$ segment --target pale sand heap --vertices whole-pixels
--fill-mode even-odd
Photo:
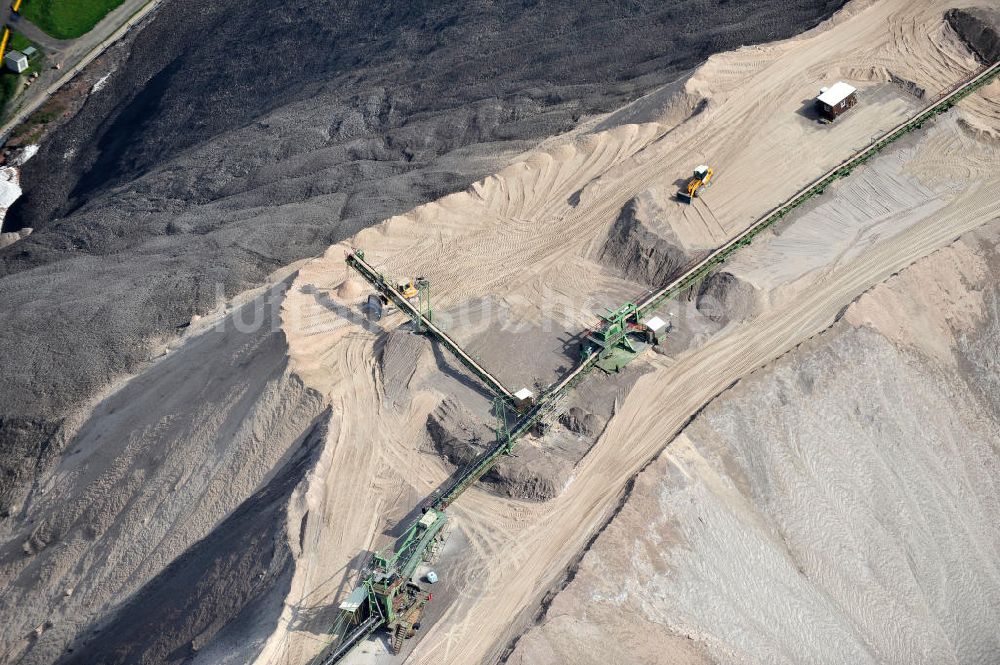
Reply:
[[[360,319],[368,288],[342,287],[349,274],[343,259],[350,247],[363,248],[369,260],[390,277],[429,277],[436,309],[445,313],[487,299],[516,321],[556,320],[551,339],[595,324],[595,306],[581,294],[626,292],[630,285],[595,259],[621,208],[637,196],[649,196],[663,213],[656,221],[687,248],[716,246],[978,67],[943,19],[947,2],[890,0],[878,3],[855,2],[821,26],[792,40],[713,56],[685,84],[683,90],[591,125],[600,129],[557,139],[476,185],[366,230],[302,268],[282,307],[292,369],[333,407],[330,432],[320,463],[300,490],[288,521],[293,534],[308,509],[307,529],[293,545],[298,561],[284,616],[257,662],[300,664],[320,648],[318,632],[352,584],[358,553],[391,542],[384,532],[445,479],[450,470],[437,455],[422,448],[426,418],[445,395],[430,382],[416,383],[405,406],[383,400],[374,347],[380,333],[405,322],[397,313],[373,327]],[[1000,85],[994,83],[961,104],[953,114],[835,188],[799,218],[810,231],[795,235],[796,221],[783,234],[757,243],[733,265],[734,274],[764,292],[760,311],[746,321],[732,324],[676,357],[648,356],[641,362],[651,369],[619,403],[604,435],[578,466],[571,482],[557,498],[540,504],[499,498],[474,488],[451,511],[465,538],[461,569],[441,571],[452,584],[435,623],[423,632],[410,657],[412,662],[469,663],[498,654],[522,629],[547,586],[553,584],[613,510],[627,481],[663,447],[689,415],[729,384],[829,325],[838,312],[864,290],[915,260],[1000,214],[1000,148],[979,127],[996,127]],[[833,125],[821,125],[806,116],[819,87],[841,79],[859,88],[860,103]],[[706,196],[687,207],[669,200],[677,185],[699,162],[712,164],[718,179]],[[889,184],[885,201],[875,190],[851,212],[847,194],[864,185],[867,171]],[[450,329],[463,341],[489,326],[456,320]],[[429,377],[441,370],[426,352],[419,358],[417,376]],[[381,646],[370,642],[358,662],[379,662]],[[500,375],[518,376],[523,358],[511,356]],[[307,628],[293,618],[304,611],[317,614]]]

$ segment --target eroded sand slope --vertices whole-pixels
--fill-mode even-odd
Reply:
[[[17,508],[24,519],[5,523],[0,558],[0,663],[50,663],[68,655],[67,648],[81,633],[88,646],[74,645],[79,662],[162,662],[197,635],[200,646],[240,611],[241,605],[276,582],[288,558],[283,514],[291,491],[302,479],[309,457],[300,450],[325,408],[322,398],[289,371],[284,334],[276,327],[277,309],[289,282],[285,281],[262,293],[250,293],[217,316],[193,325],[201,330],[180,341],[143,373],[100,401],[81,424],[64,458],[39,479],[25,506]],[[244,502],[257,506],[249,521]],[[133,606],[120,607],[131,597]]]
[[[995,223],[931,255],[861,297],[833,327],[722,394],[640,474],[625,505],[582,560],[572,582],[554,600],[540,622],[519,641],[508,663],[615,663],[663,661],[666,654],[695,652],[716,663],[994,663],[1000,655],[1000,529],[995,518],[1000,508],[1000,410],[996,395],[1000,341],[1000,224]]]

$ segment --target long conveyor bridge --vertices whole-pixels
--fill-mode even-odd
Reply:
[[[405,297],[403,293],[365,260],[364,251],[358,250],[347,255],[346,262],[360,274],[379,292],[413,320],[418,330],[425,331],[436,339],[446,348],[475,376],[482,381],[489,390],[512,409],[515,401],[514,394],[503,384],[501,380],[483,366],[470,355],[443,330],[434,324],[430,314],[422,311]]]
[[[350,617],[343,610],[336,626],[347,626],[334,643],[313,661],[320,665],[331,665],[341,659],[363,638],[381,626],[397,627],[406,620],[391,617],[399,598],[412,597],[421,602],[418,596],[404,596],[401,591],[417,564],[426,557],[428,547],[437,542],[447,520],[445,510],[470,486],[489,472],[498,459],[512,450],[518,440],[530,431],[535,423],[547,414],[554,403],[600,361],[607,347],[584,347],[578,364],[529,405],[521,404],[499,379],[460,347],[449,335],[434,324],[430,315],[422,312],[365,260],[364,253],[359,250],[348,255],[347,263],[361,274],[375,289],[413,319],[418,329],[430,333],[444,346],[506,406],[518,414],[513,425],[498,432],[497,441],[477,459],[462,471],[424,507],[424,514],[407,529],[393,555],[377,554],[366,569],[361,584],[351,597],[359,596],[358,608],[369,607],[368,613],[346,622]],[[660,304],[694,286],[756,236],[838,179],[845,176],[897,139],[955,105],[959,100],[991,81],[1000,71],[1000,62],[995,62],[955,85],[912,117],[901,123],[797,192],[784,203],[767,213],[729,241],[706,256],[662,288],[636,303],[628,303],[613,314],[620,314],[618,319],[604,317],[603,333],[613,328],[616,332],[607,338],[613,343],[624,339],[628,329],[653,313]]]

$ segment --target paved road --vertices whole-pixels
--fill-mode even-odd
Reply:
[[[32,41],[42,46],[46,53],[58,53],[66,49],[71,46],[74,40],[62,40],[54,38],[43,31],[25,18],[13,16],[9,5],[3,8],[2,12],[3,22]]]
[[[122,36],[133,26],[154,10],[161,0],[127,0],[111,12],[92,30],[79,38],[71,40],[60,40],[47,35],[23,17],[10,21],[10,5],[6,2],[0,15],[10,26],[44,47],[47,66],[33,86],[15,100],[8,119],[0,128],[0,136],[5,140],[11,129],[42,105],[47,99],[109,46]],[[60,66],[59,70],[54,69],[56,65]]]

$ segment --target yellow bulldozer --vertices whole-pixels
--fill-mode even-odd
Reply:
[[[417,297],[418,293],[414,280],[410,279],[411,280],[401,280],[396,283],[397,291],[407,300]]]
[[[696,167],[692,177],[687,183],[685,188],[677,192],[678,199],[688,204],[692,203],[693,198],[699,196],[699,192],[702,188],[710,186],[713,178],[714,172],[712,168],[704,164]]]

